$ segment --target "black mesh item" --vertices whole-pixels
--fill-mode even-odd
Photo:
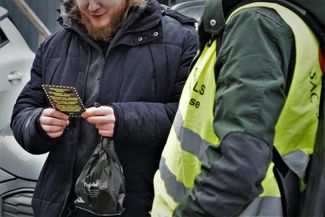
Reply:
[[[125,181],[122,167],[115,151],[113,140],[106,137],[102,137],[98,145],[84,167],[76,183],[75,187],[76,199],[74,202],[76,207],[100,216],[105,216],[120,215],[123,211],[123,201],[125,197]]]

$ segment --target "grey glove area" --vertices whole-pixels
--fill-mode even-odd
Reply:
[[[209,147],[207,151],[207,161],[202,166],[202,172],[196,181],[194,192],[195,198],[203,209],[211,215],[220,217],[223,216],[238,216],[250,202],[262,192],[261,182],[265,177],[272,155],[272,146],[268,144],[264,141],[248,133],[230,133],[226,135],[218,148],[213,147]]]

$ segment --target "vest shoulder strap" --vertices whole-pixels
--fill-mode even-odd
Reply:
[[[325,53],[325,28],[322,27],[317,19],[315,18],[305,9],[291,1],[285,0],[262,0],[264,1],[258,0],[246,0],[241,3],[234,8],[233,10],[235,10],[239,7],[243,6],[243,5],[255,2],[267,2],[276,3],[286,7],[295,13],[305,21],[305,22],[311,29],[320,41],[321,50]]]

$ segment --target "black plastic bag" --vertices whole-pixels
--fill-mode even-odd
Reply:
[[[75,192],[77,197],[74,202],[76,207],[100,216],[105,216],[120,215],[123,211],[123,206],[122,206],[125,195],[125,181],[122,167],[115,151],[113,140],[106,137],[102,137],[98,145],[84,167],[75,185]]]

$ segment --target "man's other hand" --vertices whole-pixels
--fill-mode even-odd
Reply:
[[[98,130],[100,135],[103,136],[108,137],[112,137],[114,134],[115,120],[114,109],[108,106],[101,106],[99,107],[93,107],[86,109],[86,111],[82,113],[81,117],[83,118],[88,122],[95,125]]]
[[[40,125],[41,127],[49,137],[54,138],[60,137],[63,133],[64,129],[69,125],[69,116],[52,108],[47,108],[42,111],[42,112],[39,118]]]

